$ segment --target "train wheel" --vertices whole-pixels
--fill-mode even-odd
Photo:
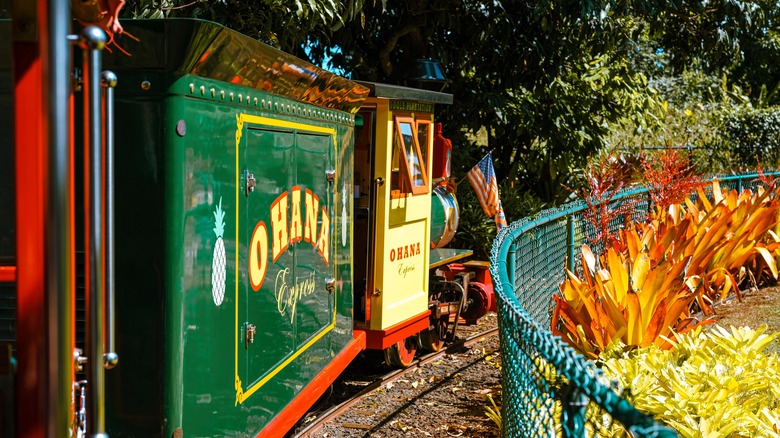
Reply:
[[[416,335],[404,339],[389,347],[384,350],[385,361],[389,367],[408,367],[414,359],[417,349],[418,340]]]
[[[426,351],[437,352],[443,347],[445,343],[444,339],[447,329],[447,320],[443,318],[436,322],[435,326],[432,327],[419,333],[420,347]]]

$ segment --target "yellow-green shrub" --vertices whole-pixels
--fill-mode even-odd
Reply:
[[[626,352],[621,348],[611,348],[602,356],[603,370],[608,378],[615,379],[623,389],[623,396],[639,410],[652,415],[658,420],[676,429],[682,437],[734,438],[743,437],[777,437],[780,431],[780,360],[777,355],[762,352],[778,334],[765,334],[766,325],[754,330],[746,327],[725,329],[715,325],[708,333],[702,333],[700,328],[676,338],[674,350],[663,350],[654,345]]]

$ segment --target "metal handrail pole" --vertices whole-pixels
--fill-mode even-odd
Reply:
[[[104,239],[102,226],[103,220],[102,178],[103,162],[103,149],[100,74],[102,67],[101,53],[107,41],[105,32],[98,27],[88,26],[82,31],[80,43],[84,51],[84,71],[83,82],[85,129],[85,167],[90,179],[85,180],[86,190],[86,212],[88,227],[86,231],[88,254],[88,296],[86,310],[86,320],[87,326],[86,347],[88,359],[87,368],[87,437],[104,438],[108,436],[104,431],[105,427],[104,405],[105,401],[104,336],[103,328],[104,314],[105,275],[103,269],[105,265]]]

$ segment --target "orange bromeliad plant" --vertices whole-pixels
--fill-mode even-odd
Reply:
[[[750,266],[759,275],[767,270],[776,279],[777,269],[773,255],[780,247],[780,240],[772,230],[776,223],[779,205],[771,191],[759,189],[757,193],[722,190],[715,179],[711,203],[700,188],[696,204],[686,199],[685,207],[675,203],[660,211],[647,222],[634,225],[622,230],[598,260],[586,245],[582,249],[582,279],[568,270],[566,279],[560,287],[561,295],[555,297],[556,304],[552,321],[552,331],[594,359],[611,343],[618,340],[629,347],[642,347],[654,343],[663,348],[671,347],[668,339],[701,323],[690,316],[695,305],[706,314],[711,313],[711,301],[725,297],[732,289],[738,294],[738,286]]]
[[[740,194],[735,190],[722,190],[716,178],[712,184],[712,203],[700,189],[696,204],[686,199],[687,215],[693,218],[689,234],[692,238],[692,243],[685,253],[693,256],[688,282],[692,288],[703,287],[703,297],[706,302],[699,302],[703,310],[708,311],[708,302],[726,298],[733,289],[739,299],[739,284],[748,273],[757,277],[767,271],[776,280],[778,275],[774,252],[780,248],[780,240],[773,230],[777,223],[777,216],[780,206],[775,196],[776,192],[759,188],[756,193],[746,189]]]
[[[695,296],[685,284],[685,274],[690,257],[680,260],[671,259],[660,242],[656,242],[655,233],[651,231],[642,236],[633,229],[622,232],[627,251],[618,249],[619,241],[611,246],[601,258],[602,269],[597,267],[597,260],[587,245],[582,247],[583,269],[582,279],[567,269],[567,278],[561,286],[561,296],[554,296],[556,304],[552,320],[552,332],[576,347],[587,356],[595,359],[612,342],[619,340],[627,345],[643,347],[655,343],[663,348],[669,346],[664,337],[672,337],[673,332],[681,332],[694,326],[696,321],[688,314]]]

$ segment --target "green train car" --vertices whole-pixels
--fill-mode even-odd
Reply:
[[[56,108],[20,98],[32,90],[52,97],[56,53],[14,30],[4,51],[0,74],[10,76],[0,102],[15,135],[0,142],[2,160],[0,286],[8,316],[0,334],[9,347],[7,380],[0,380],[0,388],[17,412],[0,418],[0,427],[18,436],[36,436],[34,431],[66,428],[76,434],[134,437],[279,436],[284,435],[363,349],[383,350],[388,364],[406,366],[420,347],[434,350],[453,338],[458,323],[474,322],[492,307],[492,286],[484,265],[456,263],[472,251],[443,248],[457,227],[457,202],[445,182],[432,176],[434,156],[434,106],[453,102],[450,94],[397,86],[349,81],[212,22],[192,20],[140,20],[123,22],[125,31],[138,39],[120,38],[122,49],[102,54],[103,81],[103,100],[95,101],[96,76],[86,70],[100,66],[100,36],[88,29],[82,38],[82,81]],[[66,140],[55,140],[58,113],[72,111],[64,116]],[[56,204],[56,187],[61,188],[66,200]],[[102,129],[91,118],[114,121]],[[22,55],[31,44],[38,48],[37,54]],[[67,168],[56,184],[57,165]]]

